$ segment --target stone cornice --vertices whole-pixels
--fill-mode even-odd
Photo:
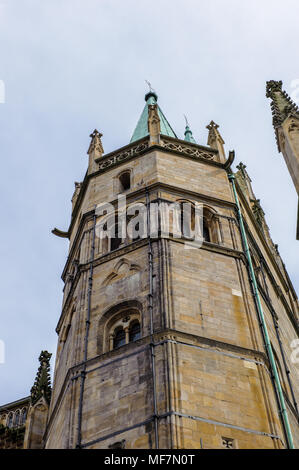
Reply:
[[[177,155],[197,161],[204,162],[223,169],[223,164],[218,162],[213,159],[219,153],[216,149],[191,143],[178,139],[167,136],[161,136],[161,145],[149,145],[149,137],[141,139],[97,159],[96,161],[99,165],[99,170],[90,174],[86,173],[80,189],[80,191],[72,213],[70,226],[66,233],[70,235],[72,231],[74,223],[87,188],[90,179],[94,178],[110,169],[120,165],[125,162],[129,161],[134,158],[138,158],[147,153],[157,150]]]

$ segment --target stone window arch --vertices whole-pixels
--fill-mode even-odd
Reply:
[[[20,425],[20,419],[21,417],[20,410],[18,410],[15,412],[14,421],[14,427],[19,427]]]
[[[14,416],[13,412],[10,412],[7,417],[7,427],[12,428],[13,426]]]
[[[139,319],[134,319],[136,320],[132,320],[129,327],[129,342],[131,342],[135,341],[140,338],[141,332],[141,327]]]
[[[133,309],[129,309],[122,312],[122,316],[111,325],[108,332],[109,342],[109,350],[113,350],[131,342],[135,341],[140,338],[141,327],[140,326],[140,317],[139,312]]]
[[[114,179],[114,192],[115,194],[124,193],[130,190],[132,186],[132,170],[131,168],[127,168],[118,173]]]
[[[98,326],[98,353],[101,354],[112,350],[139,339],[142,335],[142,306],[140,302],[136,300],[132,300],[130,301],[126,301],[109,308],[101,317]]]
[[[115,349],[125,344],[126,344],[126,332],[122,325],[118,325],[110,335],[111,335],[111,342],[110,349]]]
[[[120,192],[124,192],[130,189],[131,185],[131,174],[130,170],[124,170],[119,176],[119,186]]]
[[[205,242],[218,244],[222,243],[222,239],[219,215],[215,209],[211,207],[204,204],[202,210],[202,235]],[[198,216],[195,209],[195,204],[193,201],[182,199],[175,201],[180,205],[179,226],[181,233],[183,238],[190,238],[195,229],[196,222],[196,217],[200,217],[200,213]],[[185,208],[187,216],[187,220],[186,221],[183,215],[183,210],[184,204],[186,204]]]
[[[23,408],[21,412],[21,426],[24,426],[26,421],[27,415],[27,408]]]
[[[205,205],[203,207],[203,215],[202,213],[203,219],[202,224],[203,238],[205,242],[211,243],[218,244],[222,243],[222,239],[221,235],[220,224],[219,216],[215,209]]]

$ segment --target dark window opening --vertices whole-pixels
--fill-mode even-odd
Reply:
[[[129,341],[135,341],[140,338],[140,323],[137,321],[131,324],[129,331]]]
[[[204,241],[209,242],[210,242],[210,235],[208,225],[206,220],[204,217],[203,222],[203,237]]]
[[[113,341],[113,348],[117,348],[125,344],[126,343],[125,332],[123,328],[119,328],[115,331],[115,335]]]
[[[137,234],[133,234],[133,240],[135,240],[135,241],[140,239],[140,235],[139,233]],[[139,222],[135,225],[135,231],[138,232],[139,232],[140,228],[138,227],[140,227]]]
[[[18,410],[15,415],[15,424],[14,422],[15,427],[18,427],[20,424],[20,413]]]
[[[25,409],[23,409],[22,414],[21,421],[21,425],[24,425],[26,420],[27,414],[27,410]]]
[[[131,185],[130,178],[130,172],[126,172],[121,175],[120,175],[119,179],[120,185],[120,191],[126,191],[130,189],[130,183]]]
[[[8,426],[10,428],[12,428],[13,424],[13,415],[11,412],[8,417],[7,427]]]
[[[122,241],[122,240],[119,236],[119,226],[117,223],[114,227],[114,234],[112,229],[111,238],[111,251],[117,249],[121,245]]]

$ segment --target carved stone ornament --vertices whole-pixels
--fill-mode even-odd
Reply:
[[[168,141],[163,138],[163,147],[169,149],[169,150],[173,150],[183,154],[187,154],[195,158],[202,158],[212,160],[214,159],[214,155],[213,153],[209,153],[204,151],[199,148],[193,147],[179,143],[172,142]]]
[[[102,155],[104,152],[104,151],[101,140],[102,134],[97,131],[97,129],[95,129],[91,135],[90,133],[91,141],[89,148],[87,152],[89,154],[95,151],[96,152]]]
[[[154,105],[149,105],[148,108],[148,126],[149,134],[152,136],[156,136],[160,134],[160,119],[158,113],[157,105],[156,104]]]
[[[282,91],[282,81],[279,81],[271,80],[266,82],[266,97],[268,98],[272,98],[273,100],[273,96],[274,92]]]
[[[294,119],[292,119],[288,127],[288,132],[291,133],[298,132],[299,130],[299,128],[298,121]]]

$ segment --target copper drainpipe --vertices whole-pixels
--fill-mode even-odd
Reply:
[[[288,448],[294,449],[293,439],[288,417],[283,393],[277,369],[268,332],[265,320],[256,279],[254,271],[246,234],[242,215],[235,184],[235,175],[229,172],[228,179],[232,185],[233,193],[236,205],[240,227],[241,236],[246,257],[248,262],[249,276],[251,281],[253,293],[258,312],[258,316],[264,339],[267,355],[270,363],[276,390],[278,395],[281,415],[287,439]]]

